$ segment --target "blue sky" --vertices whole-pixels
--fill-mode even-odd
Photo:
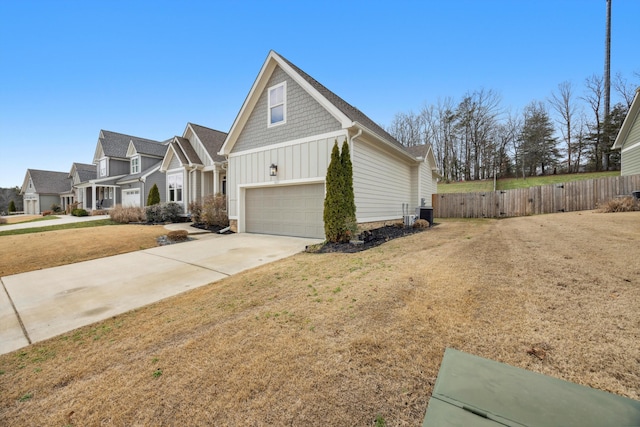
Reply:
[[[547,0],[299,1],[146,1],[126,0],[60,1],[0,0],[0,188],[21,185],[27,168],[68,171],[73,162],[91,163],[100,129],[160,140],[183,134],[187,121],[228,132],[270,48],[278,52],[380,124],[386,127],[398,112],[416,111],[445,97],[459,98],[467,92],[482,88],[495,90],[502,96],[502,106],[517,111],[533,100],[545,100],[561,81],[571,81],[580,92],[586,77],[603,72],[605,17],[605,0]],[[639,84],[640,61],[638,55],[640,0],[612,0],[612,70]]]

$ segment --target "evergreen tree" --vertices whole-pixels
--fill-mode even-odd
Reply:
[[[151,206],[156,205],[161,203],[161,201],[159,191],[157,184],[154,184],[149,192],[147,200],[147,206]]]
[[[16,208],[14,200],[11,200],[8,206],[8,211],[11,212],[11,213],[16,211]]]
[[[345,225],[346,236],[344,236],[344,240],[349,241],[356,232],[356,208],[354,196],[353,181],[353,170],[350,155],[349,145],[346,139],[342,143],[341,159],[340,157],[342,170],[344,191],[343,194],[343,198]]]
[[[333,243],[340,242],[344,235],[345,223],[345,216],[343,200],[344,190],[344,183],[340,153],[337,141],[335,141],[331,155],[331,160],[327,170],[326,181],[326,194],[324,202],[324,209],[323,216],[326,240]]]

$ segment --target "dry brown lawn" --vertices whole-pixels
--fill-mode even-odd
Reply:
[[[41,218],[41,216],[39,215],[10,215],[1,217],[5,219],[7,224],[12,224],[19,223]],[[45,223],[42,225],[46,225],[46,221]]]
[[[167,230],[162,226],[130,225],[112,225],[97,227],[61,230],[18,235],[0,236],[0,277],[30,271],[78,262],[149,248],[157,246],[156,238],[167,234]],[[37,227],[47,226],[47,222],[43,220]]]
[[[294,425],[371,426],[378,415],[390,426],[416,426],[421,424],[446,346],[635,399],[640,399],[640,212],[608,214],[584,212],[498,220],[445,221],[429,231],[392,241],[371,250],[354,254],[302,254],[228,278],[216,283],[0,357],[0,425],[230,425],[247,426]]]

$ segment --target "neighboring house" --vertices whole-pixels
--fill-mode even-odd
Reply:
[[[67,207],[73,203],[78,201],[79,195],[83,190],[78,188],[81,184],[86,183],[97,178],[96,177],[97,173],[95,164],[73,163],[68,176],[72,182],[72,188],[67,192],[60,195],[63,200],[62,208],[66,211]]]
[[[611,149],[621,149],[621,176],[640,174],[640,88],[638,88],[628,113]]]
[[[434,175],[436,167],[432,154],[416,157],[377,124],[277,53],[271,50],[235,120],[220,152],[228,158],[227,182],[228,212],[232,228],[236,231],[324,238],[323,212],[326,172],[330,159],[330,154],[335,141],[341,146],[344,140],[349,142],[353,166],[353,178],[357,223],[377,223],[401,219],[407,206],[412,213],[425,200],[427,205],[431,205],[431,195],[437,191]]]
[[[96,178],[79,184],[78,201],[84,209],[91,211],[95,209],[108,209],[118,205],[144,207],[149,192],[154,183],[158,184],[162,201],[165,201],[164,194],[164,177],[160,171],[160,165],[166,153],[168,143],[141,138],[109,131],[101,130],[99,136],[93,160],[96,167]]]
[[[65,172],[50,171],[31,169],[27,170],[20,193],[23,197],[24,212],[27,214],[40,214],[44,211],[50,210],[53,204],[66,208],[62,205],[61,194],[69,194],[72,184],[69,174]]]
[[[166,174],[165,192],[160,194],[169,202],[175,202],[183,205],[186,213],[189,209],[189,203],[199,200],[208,195],[221,193],[226,194],[226,158],[218,154],[227,135],[226,133],[191,123],[188,123],[182,137],[176,136],[171,140],[159,170]]]

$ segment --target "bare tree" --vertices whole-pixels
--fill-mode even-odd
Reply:
[[[630,83],[618,72],[615,76],[612,84],[614,89],[623,100],[626,105],[627,109],[629,109],[633,100],[636,90],[636,86]]]
[[[576,108],[574,104],[572,86],[570,82],[566,81],[559,84],[557,93],[553,92],[549,101],[550,105],[558,114],[561,120],[557,120],[559,121],[562,137],[565,142],[567,158],[567,170],[569,173],[577,171],[572,161],[572,154],[574,150],[572,136],[573,124],[573,120]]]
[[[594,121],[590,127],[591,131],[589,137],[592,148],[591,152],[594,165],[596,171],[601,171],[603,167],[602,159],[604,150],[603,125],[602,115],[601,111],[602,107],[604,90],[602,77],[597,75],[592,75],[585,80],[586,92],[582,98],[590,107],[594,115]]]

